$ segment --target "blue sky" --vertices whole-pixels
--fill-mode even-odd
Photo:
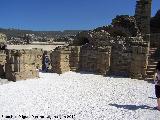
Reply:
[[[68,30],[68,29],[72,30],[81,29],[81,30],[88,29],[92,29],[96,27],[105,25],[110,24],[112,19],[117,15],[125,14],[134,15],[136,0],[0,0],[0,15],[1,13],[0,22],[0,27],[5,28],[29,29],[34,30]],[[160,10],[160,1],[158,0],[153,0],[152,11],[152,15],[154,15],[159,8]]]

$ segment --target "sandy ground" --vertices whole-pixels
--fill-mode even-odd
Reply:
[[[127,78],[121,78],[105,77],[98,75],[88,74],[84,74],[69,72],[61,75],[50,73],[40,73],[40,78],[23,81],[13,82],[8,82],[10,83],[0,85],[0,120],[9,120],[9,118],[4,117],[12,117],[10,120],[21,120],[26,116],[26,120],[34,120],[34,118],[37,120],[47,120],[51,119],[56,120],[62,119],[60,120],[160,120],[160,111],[155,110],[154,108],[156,105],[156,99],[154,93],[154,85],[145,81],[136,80]]]

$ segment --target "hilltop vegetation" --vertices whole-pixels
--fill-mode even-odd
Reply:
[[[7,35],[7,37],[17,37],[24,36],[26,34],[35,34],[36,36],[45,37],[43,36],[48,37],[55,37],[62,36],[60,37],[71,36],[76,35],[78,33],[82,31],[83,30],[71,30],[57,31],[37,31],[27,30],[13,29],[8,29],[0,28],[0,33],[3,33]]]

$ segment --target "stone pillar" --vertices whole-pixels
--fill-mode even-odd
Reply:
[[[97,59],[97,67],[96,70],[97,68],[97,73],[103,75],[108,75],[110,71],[110,65],[111,51],[111,47],[110,50],[104,52],[100,52],[100,54],[98,54]]]
[[[0,50],[0,79],[1,77],[4,78],[5,76],[5,67],[6,59],[6,55],[5,50]]]
[[[150,34],[150,24],[151,12],[151,8],[152,0],[137,0],[136,8],[135,13],[135,15],[136,21],[141,33],[143,34],[141,35]]]
[[[132,58],[130,70],[130,77],[134,79],[145,79],[146,75],[146,73],[148,62],[148,54],[149,50],[148,47],[138,46],[132,46]]]
[[[7,50],[6,65],[5,64],[6,70],[6,78],[11,81],[23,80],[31,78],[35,78],[39,76],[39,71],[37,71],[35,63],[36,57],[34,53],[36,52],[33,50]]]
[[[61,48],[59,46],[56,50],[55,48],[55,52],[54,50],[51,55],[51,59],[52,63],[51,62],[52,68],[52,72],[56,73],[61,74],[65,72],[70,71],[69,58],[71,57],[69,57],[71,53],[71,51],[67,48],[69,47],[65,47]]]

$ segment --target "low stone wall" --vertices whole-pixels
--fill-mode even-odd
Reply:
[[[31,49],[32,52],[35,57],[35,65],[37,69],[42,69],[42,63],[44,51],[42,49],[38,49],[34,48],[36,49]]]
[[[97,47],[90,45],[85,45],[81,47],[80,61],[79,65],[80,63],[80,71],[94,72],[95,73],[104,75],[108,74],[108,73],[110,69],[110,62],[111,48],[110,46],[104,47]]]
[[[129,76],[131,60],[132,54],[130,53],[121,52],[117,50],[115,51],[113,51],[111,57],[111,63],[110,74],[112,75],[125,76]]]
[[[34,78],[39,76],[39,72],[36,67],[36,57],[38,57],[34,54],[39,51],[33,50],[7,50],[6,55],[7,55],[6,60],[6,78],[11,81],[15,81],[23,79]]]
[[[126,41],[128,41],[128,43],[124,43],[120,41],[112,46],[97,46],[90,44],[86,44],[80,47],[74,46],[59,47],[55,49],[56,50],[52,52],[51,59],[52,67],[52,71],[60,74],[64,72],[71,71],[79,71],[92,72],[97,74],[106,75],[111,74],[109,75],[114,75],[125,76],[137,79],[144,79],[146,75],[146,73],[148,62],[149,46],[149,42],[142,41],[141,39],[130,38]],[[118,43],[121,42],[123,43]]]
[[[69,60],[70,70],[73,71],[78,71],[79,69],[80,53],[80,47],[78,46],[70,46],[71,54],[69,56]]]
[[[0,78],[3,77],[5,77],[5,69],[6,59],[6,55],[5,50],[0,50]]]
[[[110,68],[110,61],[111,47],[102,48],[88,45],[85,45],[80,47],[78,46],[73,46],[59,47],[52,52],[51,59],[52,67],[52,71],[59,74],[69,71],[80,71],[93,72],[97,74],[100,74],[105,75],[109,72]]]

